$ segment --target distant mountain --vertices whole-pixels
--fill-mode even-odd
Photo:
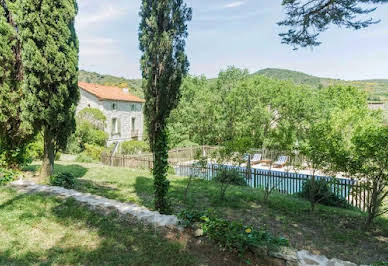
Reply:
[[[388,79],[363,80],[351,81],[340,80],[338,79],[324,78],[306,74],[301,72],[294,71],[285,69],[267,68],[254,73],[254,75],[261,75],[282,80],[290,80],[298,84],[304,84],[315,87],[327,86],[331,85],[340,84],[350,85],[358,87],[366,90],[369,94],[369,100],[379,100],[388,101]]]
[[[110,75],[105,75],[94,72],[90,72],[82,70],[80,70],[79,75],[79,81],[90,83],[100,84],[101,85],[114,86],[122,88],[129,88],[130,92],[135,95],[139,97],[144,98],[144,96],[143,92],[141,88],[141,79],[126,79],[122,77],[117,77]]]

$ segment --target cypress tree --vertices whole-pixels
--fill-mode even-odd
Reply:
[[[180,88],[183,77],[187,74],[189,66],[188,60],[185,54],[185,40],[188,36],[187,29],[187,22],[191,20],[192,16],[192,10],[185,4],[183,0],[142,0],[142,4],[140,13],[141,19],[139,30],[140,49],[143,54],[141,60],[141,65],[143,80],[143,88],[146,100],[144,111],[146,119],[146,123],[150,144],[150,148],[154,155],[154,164],[153,168],[155,199],[155,208],[162,213],[168,212],[168,206],[166,198],[169,186],[167,178],[168,160],[168,138],[166,130],[166,122],[172,110],[176,107],[179,102],[180,96]]]
[[[29,124],[22,120],[20,115],[22,111],[23,101],[24,98],[21,87],[23,78],[22,52],[20,39],[18,35],[18,29],[13,10],[13,2],[4,0],[0,0],[0,162],[2,161],[6,167],[13,168],[18,168],[25,160],[25,152],[26,146],[32,134]]]
[[[78,41],[74,26],[74,22],[78,9],[76,0],[21,0],[17,2],[18,18],[18,23],[21,39],[23,52],[22,56],[24,67],[24,80],[23,88],[26,98],[25,110],[22,114],[28,121],[32,121],[35,129],[44,131],[44,156],[41,171],[41,177],[46,178],[52,174],[54,165],[55,152],[62,148],[65,148],[68,138],[75,128],[75,109],[79,99],[78,78],[78,56],[79,48]]]

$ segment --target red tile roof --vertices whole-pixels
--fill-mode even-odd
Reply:
[[[97,84],[92,84],[83,82],[79,82],[78,84],[80,88],[94,95],[100,100],[114,100],[121,101],[134,102],[143,103],[146,101],[129,93],[125,93],[121,88],[109,86],[105,86]]]

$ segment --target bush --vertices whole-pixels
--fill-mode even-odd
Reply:
[[[12,181],[17,177],[18,173],[18,172],[11,170],[6,169],[4,168],[0,168],[0,186],[6,185],[8,183]]]
[[[44,155],[44,145],[43,134],[41,133],[39,133],[35,138],[33,142],[30,143],[27,147],[27,156],[32,160],[42,160]],[[61,153],[56,151],[55,158],[56,161],[60,159],[61,155]]]
[[[95,160],[84,153],[82,153],[78,155],[75,160],[76,162],[85,163],[94,163],[97,161]]]
[[[76,181],[74,176],[73,175],[73,174],[66,172],[65,172],[50,177],[50,184],[54,186],[58,186],[70,189],[74,188]]]
[[[316,179],[314,182],[310,179],[303,183],[302,191],[299,194],[299,196],[305,199],[328,206],[344,208],[349,208],[351,207],[346,200],[337,196],[331,189],[330,183],[324,179]]]
[[[222,168],[217,174],[214,178],[213,181],[219,184],[220,186],[220,197],[222,201],[225,197],[226,192],[229,186],[232,185],[245,186],[246,184],[245,178],[235,169],[232,169]]]
[[[86,144],[85,147],[85,149],[83,153],[87,156],[93,159],[93,160],[100,161],[102,152],[104,151],[104,148],[99,146]]]
[[[30,143],[27,147],[27,152],[29,157],[34,160],[40,160],[43,158],[44,152],[44,143],[43,136],[40,132],[35,138],[33,142]]]
[[[126,155],[130,155],[139,153],[148,152],[150,151],[149,145],[147,142],[143,141],[138,141],[132,140],[134,141],[129,141],[121,143],[121,153]]]
[[[211,212],[202,213],[197,211],[190,211],[184,210],[179,215],[183,225],[191,225],[199,222],[204,233],[207,237],[223,247],[231,251],[236,251],[240,254],[244,254],[248,250],[252,251],[260,247],[265,247],[274,249],[280,246],[288,246],[288,240],[282,237],[278,238],[271,235],[272,234],[263,229],[256,229],[251,226],[244,226],[242,223],[234,222],[219,218]]]
[[[94,128],[92,124],[86,121],[77,121],[77,129],[75,134],[78,139],[78,142],[82,150],[84,148],[86,144],[96,145],[101,146],[105,146],[108,139],[108,135],[105,131],[98,129]]]
[[[197,147],[200,145],[196,143],[189,140],[185,140],[181,142],[176,145],[175,148],[179,148],[192,147]]]

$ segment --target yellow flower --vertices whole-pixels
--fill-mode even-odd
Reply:
[[[248,228],[244,231],[247,233],[251,233],[253,231],[249,228]]]

